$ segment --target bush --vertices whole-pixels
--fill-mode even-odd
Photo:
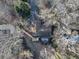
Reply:
[[[52,45],[53,48],[57,49],[58,47],[56,40],[53,40],[51,45]]]

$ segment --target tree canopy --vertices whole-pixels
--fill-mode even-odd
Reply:
[[[17,12],[19,15],[20,16],[22,16],[22,18],[27,18],[30,14],[30,9],[28,5],[27,6],[27,2],[23,2],[24,0],[20,3],[20,5],[15,7]]]
[[[29,0],[20,0],[26,2]]]

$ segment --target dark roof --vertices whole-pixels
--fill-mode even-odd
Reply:
[[[51,32],[49,31],[40,31],[39,33],[38,31],[38,36],[41,37],[48,37],[48,39],[51,35]]]

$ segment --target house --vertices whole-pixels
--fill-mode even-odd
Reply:
[[[43,44],[47,44],[50,43],[52,35],[52,27],[51,26],[45,27],[45,26],[39,30],[38,33],[39,41],[43,43]]]
[[[4,25],[0,25],[0,37],[2,35],[3,36],[13,34],[15,31],[15,27],[13,25],[9,24],[2,24]]]
[[[41,20],[34,20],[34,24],[32,20],[32,26],[33,24],[32,28],[30,27],[32,29],[35,31],[32,31],[32,36],[35,38],[37,38],[32,40],[34,41],[39,41],[45,44],[46,44],[52,40],[50,39],[53,34],[53,33],[55,26],[46,24],[44,23],[45,22],[41,23]],[[34,25],[35,25],[35,26],[34,27]]]
[[[63,36],[64,38],[65,39],[72,42],[73,43],[79,42],[79,24],[75,23],[71,23],[70,25],[69,23],[69,27],[71,31],[71,34],[67,35],[69,34],[66,34]]]

